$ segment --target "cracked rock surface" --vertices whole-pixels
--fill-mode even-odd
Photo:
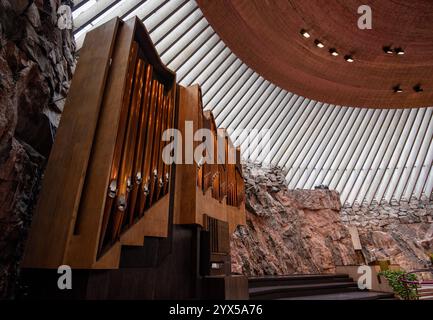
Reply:
[[[60,30],[57,26],[57,10],[60,4],[70,5],[72,1],[48,0],[0,0],[0,298],[12,298],[16,289],[16,283],[26,235],[31,222],[32,212],[40,186],[41,178],[60,118],[66,96],[75,66],[75,44],[71,30]]]
[[[263,167],[257,164],[245,163],[243,168],[246,192],[247,227],[238,227],[232,238],[232,271],[250,276],[259,275],[311,274],[335,272],[335,266],[356,264],[357,259],[353,247],[351,237],[347,228],[350,223],[346,218],[349,214],[350,208],[342,208],[338,192],[330,190],[288,190],[284,178],[284,172],[278,168]],[[427,254],[433,251],[433,229],[431,221],[432,211],[426,205],[414,216],[422,216],[422,219],[408,221],[397,219],[382,224],[376,223],[374,207],[361,215],[363,223],[357,224],[364,255],[368,263],[380,259],[388,259],[408,270],[429,267],[430,263]]]

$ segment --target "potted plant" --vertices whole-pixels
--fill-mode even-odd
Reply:
[[[417,284],[405,284],[401,278],[407,273],[402,270],[386,270],[379,273],[379,274],[385,277],[396,295],[403,300],[418,300]],[[417,279],[416,274],[406,274],[406,280],[411,281],[416,281]]]

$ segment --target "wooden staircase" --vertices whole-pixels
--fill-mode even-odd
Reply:
[[[324,275],[303,275],[275,276],[253,277],[249,278],[249,295],[251,300],[268,300],[272,299],[287,300],[379,300],[394,299],[394,295],[390,293],[363,291],[359,289],[356,282],[346,274],[328,274]]]
[[[433,300],[433,285],[429,284],[431,285],[423,285],[421,286],[417,289],[419,300]]]

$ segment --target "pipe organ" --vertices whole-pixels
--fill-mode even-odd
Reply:
[[[187,129],[182,125],[187,121],[192,121],[194,132],[201,128],[209,129],[212,133],[213,142],[207,145],[213,147],[213,163],[199,161],[194,164],[184,164],[176,168],[176,175],[174,219],[175,223],[184,224],[196,224],[204,226],[204,215],[227,222],[230,234],[234,232],[236,227],[245,223],[244,182],[242,176],[242,169],[240,161],[240,149],[234,147],[224,128],[217,128],[212,113],[208,111],[203,112],[201,102],[201,92],[199,86],[193,86],[186,88],[179,86],[179,100],[178,107],[179,130],[185,137]],[[194,141],[195,148],[204,141]]]
[[[215,257],[211,249],[222,245],[225,264],[223,274],[230,278],[229,238],[237,226],[245,223],[244,187],[240,159],[240,150],[234,147],[224,129],[217,128],[212,112],[203,112],[200,88],[196,86],[185,88],[176,84],[176,75],[163,65],[141,20],[134,18],[125,22],[115,19],[89,32],[83,46],[52,151],[48,162],[38,203],[29,236],[22,265],[24,269],[57,269],[61,264],[84,270],[121,270],[125,258],[128,264],[140,261],[158,251],[162,245],[152,247],[155,239],[165,239],[171,249],[175,236],[174,226],[187,226],[204,230],[212,241],[191,255]],[[170,142],[162,139],[163,132],[170,128],[178,129],[185,136],[185,121],[192,121],[194,131],[204,127],[212,132],[212,147],[215,161],[211,163],[199,160],[189,164],[168,164],[163,161],[163,151]],[[132,248],[143,248],[146,252],[135,259]],[[181,254],[170,249],[167,256]],[[204,141],[194,141],[194,147]],[[197,239],[198,247],[204,242]],[[202,277],[197,269],[196,277]],[[235,158],[230,164],[229,157]]]
[[[163,163],[162,158],[162,152],[164,145],[161,140],[163,131],[173,126],[174,118],[173,98],[174,88],[165,89],[163,83],[154,75],[152,65],[146,64],[142,54],[132,60],[131,69],[128,73],[128,84],[126,96],[131,98],[125,99],[122,114],[127,115],[119,126],[126,129],[120,131],[116,143],[115,154],[112,162],[110,179],[104,211],[99,242],[99,252],[119,239],[121,232],[126,230],[144,215],[145,211],[161,198],[167,194],[170,180],[170,166]],[[132,51],[136,51],[137,44],[135,42]]]
[[[24,266],[52,268],[65,264],[78,268],[104,269],[117,268],[119,264],[121,245],[142,245],[145,236],[167,236],[167,229],[169,210],[169,187],[172,179],[171,166],[164,164],[161,157],[164,142],[160,139],[164,130],[174,125],[176,84],[175,75],[162,64],[143,25],[136,19],[123,23],[115,19],[90,33],[80,53],[80,59],[65,107],[65,111],[48,164],[24,259]]]
[[[231,206],[238,207],[243,203],[243,196],[244,188],[242,174],[242,168],[240,164],[240,148],[234,148],[224,129],[217,129],[213,115],[209,110],[203,113],[203,127],[209,129],[213,134],[213,153],[215,157],[215,163],[211,164],[205,163],[199,166],[197,175],[198,179],[198,186],[205,193],[210,187],[212,191],[212,197],[221,201],[226,196],[226,203]],[[219,136],[224,141],[223,152],[220,152],[218,138]],[[236,156],[235,163],[229,163],[229,156]]]

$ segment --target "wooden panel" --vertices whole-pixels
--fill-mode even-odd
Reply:
[[[248,285],[248,280],[245,276],[237,275],[231,275],[227,276],[210,276],[204,277],[203,282],[203,294],[202,299],[230,300],[249,300]]]
[[[194,224],[196,221],[195,217],[196,205],[196,164],[184,164],[176,168],[175,199],[174,220],[176,224]],[[189,87],[187,88],[179,86],[178,124],[178,128],[182,135],[184,142],[186,138],[185,121],[194,121],[193,126],[194,132],[198,127],[197,121],[198,92],[198,86]],[[184,151],[186,147],[183,142],[182,144],[183,162],[185,163],[186,153],[193,156],[193,150],[188,150]]]
[[[245,224],[245,209],[242,196],[244,187],[240,162],[240,152],[234,148],[224,129],[217,129],[212,113],[208,111],[202,113],[201,104],[201,95],[199,86],[193,86],[188,88],[180,87],[179,116],[179,127],[185,142],[186,140],[186,132],[184,126],[185,121],[193,121],[194,132],[199,128],[209,128],[215,133],[215,161],[219,157],[223,164],[183,164],[177,168],[175,199],[175,224],[195,224],[204,225],[203,215],[207,215],[216,219],[227,222],[229,231],[233,232],[238,224]],[[222,147],[223,154],[218,154],[217,134],[222,142]],[[229,157],[237,156],[237,164],[227,164]],[[194,151],[183,146],[182,152],[193,154]],[[196,147],[200,142],[195,142],[193,146]],[[183,158],[185,162],[185,153]]]
[[[65,106],[60,125],[56,135],[56,140],[50,155],[44,177],[42,189],[27,243],[22,266],[45,267],[57,267],[62,264],[69,235],[73,230],[74,225],[73,221],[77,211],[91,150],[110,61],[112,54],[114,40],[119,23],[116,19],[88,33],[85,41]]]
[[[227,222],[219,222],[218,225],[218,235],[219,233],[218,242],[218,246],[219,252],[229,254],[230,252],[230,242],[229,227]]]
[[[355,250],[362,250],[362,247],[360,239],[358,232],[358,230],[356,226],[347,226],[348,230],[351,236],[352,243]]]
[[[227,275],[231,273],[230,260],[230,239],[228,222],[213,218],[207,215],[203,215],[203,221],[204,227],[201,233],[200,248],[200,273],[203,275]]]
[[[138,220],[134,225],[123,233],[120,238],[120,242],[122,245],[139,246],[143,246],[146,237],[168,237],[169,201],[170,195],[166,195],[153,206],[147,210],[145,215]]]
[[[239,207],[227,206],[227,218],[229,225],[229,234],[233,234],[238,226],[242,225],[246,225],[245,205],[244,201]]]
[[[175,226],[173,234],[173,251],[158,267],[143,266],[142,257],[147,255],[146,248],[140,247],[132,247],[131,259],[132,264],[115,270],[73,270],[73,290],[59,290],[57,286],[58,275],[57,270],[43,269],[26,269],[22,271],[21,279],[25,287],[25,299],[88,299],[93,300],[120,299],[124,300],[149,299],[199,299],[197,288],[197,268],[195,261],[197,255],[193,245],[196,240],[196,226]],[[128,252],[131,247],[123,247],[122,252]]]
[[[167,237],[169,217],[169,196],[167,195],[161,199],[153,206],[148,210],[143,218],[143,235],[147,236],[158,237]]]
[[[225,279],[225,299],[228,300],[248,300],[249,298],[248,287],[248,278],[242,275],[232,275],[230,276],[226,276]]]
[[[117,269],[119,266],[121,251],[121,243],[115,243],[110,249],[110,250],[103,255],[91,266],[84,265],[83,268],[105,269]]]
[[[229,234],[228,223],[222,220],[216,219],[207,215],[204,215],[204,229],[210,233],[210,248],[212,253],[227,254],[230,252],[230,247]]]
[[[78,217],[76,234],[72,237],[66,262],[71,265],[90,266],[95,264],[100,234],[100,229],[111,172],[112,161],[99,161],[99,159],[114,159],[116,148],[119,148],[119,141],[116,145],[117,136],[124,134],[127,113],[122,112],[125,88],[129,80],[128,70],[131,64],[135,65],[137,50],[130,55],[133,43],[134,33],[134,21],[132,20],[121,25],[117,40],[105,93],[98,129],[95,138],[96,142],[93,149],[92,160],[89,164],[89,172],[87,176],[80,208],[81,213]],[[81,250],[85,246],[90,250]],[[130,92],[125,92],[128,97]]]
[[[216,219],[224,221],[228,221],[227,212],[227,205],[225,200],[221,202],[217,199],[212,196],[212,192],[210,189],[203,194],[197,187],[196,193],[197,191],[196,204],[196,211],[195,222],[203,226],[203,215],[205,214]]]

